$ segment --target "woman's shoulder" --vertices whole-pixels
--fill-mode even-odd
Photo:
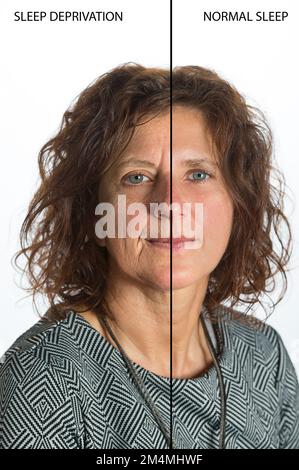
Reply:
[[[299,442],[299,385],[296,371],[282,337],[274,327],[264,321],[254,318],[247,318],[239,311],[225,308],[221,308],[219,314],[225,338],[230,351],[234,358],[234,371],[242,371],[251,387],[256,400],[260,400],[264,407],[269,405],[275,415],[279,409],[279,422],[278,427],[280,448],[298,448]],[[231,370],[231,365],[228,361],[229,374]]]
[[[80,358],[77,338],[82,327],[75,316],[75,313],[70,313],[62,320],[50,322],[43,317],[14,341],[14,342],[1,358],[0,369],[0,408],[5,411],[0,415],[0,426],[2,433],[0,440],[0,448],[83,448],[83,423],[81,419],[79,400],[83,385],[82,380],[83,362]]]
[[[79,329],[78,321],[75,313],[71,311],[66,313],[65,317],[60,320],[50,321],[45,315],[32,326],[20,335],[5,352],[0,359],[0,377],[7,373],[8,370],[20,381],[22,377],[30,373],[34,373],[34,370],[42,367],[48,371],[52,368],[58,368],[68,363],[73,363],[79,355],[78,341]]]
[[[259,363],[259,367],[266,367],[275,371],[277,380],[281,380],[283,376],[290,374],[297,380],[297,377],[294,366],[290,358],[288,351],[280,334],[275,327],[258,318],[251,315],[247,315],[236,309],[220,306],[217,313],[219,317],[222,331],[223,331],[225,340],[229,347],[233,348],[239,356],[245,358],[251,355],[254,359],[256,363]]]

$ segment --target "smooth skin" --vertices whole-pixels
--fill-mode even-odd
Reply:
[[[199,376],[211,366],[212,360],[199,317],[211,273],[219,263],[226,249],[231,232],[233,217],[233,204],[224,183],[212,149],[212,142],[203,117],[198,110],[185,106],[174,106],[172,114],[172,175],[170,171],[170,115],[165,113],[136,128],[134,135],[121,160],[104,175],[100,183],[99,200],[111,202],[117,207],[117,194],[126,194],[127,203],[140,202],[149,206],[149,202],[165,202],[170,205],[172,177],[172,203],[201,202],[203,206],[203,244],[199,249],[173,249],[172,261],[172,378],[193,378]],[[141,238],[107,238],[98,242],[105,245],[110,256],[107,290],[109,304],[114,316],[111,327],[118,340],[131,360],[154,373],[166,377],[170,377],[170,249],[162,248]],[[91,310],[80,314],[115,347],[114,343]],[[150,223],[150,213],[145,222]]]

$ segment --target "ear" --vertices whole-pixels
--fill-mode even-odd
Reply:
[[[95,216],[94,217],[93,224],[95,229],[92,237],[97,245],[101,247],[106,247],[106,237],[102,238],[102,236],[98,236],[97,233],[97,228],[96,230],[97,225],[100,220],[101,217]]]
[[[97,242],[98,246],[105,247],[106,245],[106,238],[102,239],[97,237]]]

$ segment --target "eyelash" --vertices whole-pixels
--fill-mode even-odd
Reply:
[[[203,170],[198,170],[194,171],[190,174],[200,173],[205,174],[209,177],[203,180],[195,180],[190,179],[192,182],[197,183],[205,183],[209,178],[213,177],[213,175]],[[137,186],[141,184],[143,182],[134,184],[135,183],[130,183],[126,182],[127,179],[131,177],[138,176],[142,176],[148,178],[150,178],[149,177],[141,173],[132,173],[134,174],[130,174],[124,177],[125,184],[127,184],[131,186]]]
[[[204,183],[213,176],[212,174],[207,172],[203,170],[198,170],[194,171],[190,174],[199,173],[200,173],[208,175],[208,178],[207,178],[203,180],[197,180],[191,179],[192,182],[197,183]]]
[[[131,177],[138,176],[142,176],[148,178],[149,178],[149,177],[141,173],[134,173],[132,174],[126,175],[123,179],[125,182],[125,184],[127,184],[131,186],[136,186],[140,185],[140,183],[135,183],[137,184],[131,183],[126,182],[126,180]],[[142,180],[141,184],[142,182],[143,182]]]

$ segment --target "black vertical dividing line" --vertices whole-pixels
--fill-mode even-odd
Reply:
[[[172,425],[172,393],[173,389],[172,378],[172,349],[173,335],[172,328],[173,324],[172,317],[173,310],[172,295],[172,256],[172,228],[173,224],[172,215],[173,217],[172,208],[172,22],[172,0],[170,0],[170,209],[171,207],[170,214],[170,449],[174,448],[173,447],[172,442],[172,436],[173,432]]]

